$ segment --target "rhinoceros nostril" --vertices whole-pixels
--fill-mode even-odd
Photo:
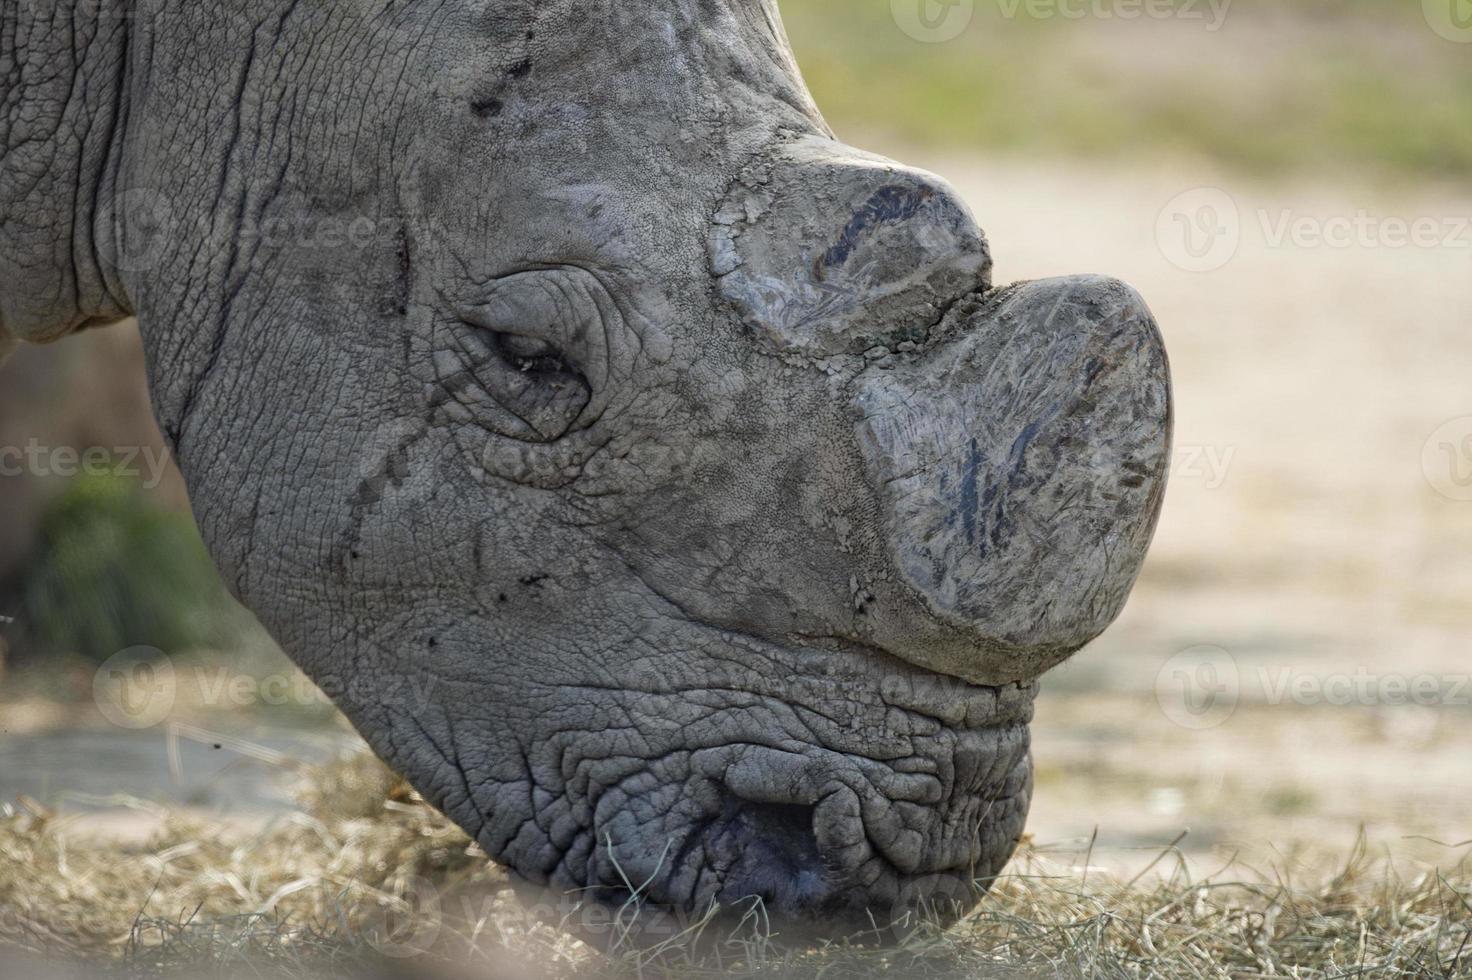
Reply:
[[[729,907],[757,897],[769,908],[788,914],[813,913],[821,909],[832,892],[814,830],[815,807],[810,805],[755,802],[727,794],[719,827],[712,836],[711,845],[718,862],[728,867],[720,900]]]
[[[813,827],[814,807],[800,804],[775,804],[740,801],[735,804],[741,823],[752,832],[754,843],[781,859],[790,869],[797,870],[811,868],[819,859]]]

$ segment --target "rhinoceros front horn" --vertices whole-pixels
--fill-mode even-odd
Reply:
[[[957,339],[924,356],[864,372],[854,399],[861,417],[856,428],[871,480],[879,489],[890,521],[892,558],[905,581],[924,597],[936,616],[977,641],[975,649],[937,650],[923,666],[981,681],[1037,676],[1097,636],[1121,611],[1148,549],[1164,492],[1170,454],[1171,408],[1167,361],[1153,319],[1137,293],[1117,281],[1094,276],[1023,283],[997,291],[956,314]]]
[[[769,346],[790,356],[863,358],[868,362],[853,384],[854,434],[884,519],[891,575],[925,612],[919,616],[876,612],[867,638],[917,665],[986,685],[1035,677],[1097,636],[1120,612],[1141,566],[1159,513],[1170,459],[1172,408],[1167,358],[1153,317],[1138,293],[1116,280],[1082,275],[991,289],[989,247],[963,203],[940,178],[817,137],[788,143],[747,170],[717,214],[711,260],[725,295]]]

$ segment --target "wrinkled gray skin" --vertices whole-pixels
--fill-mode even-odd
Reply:
[[[760,897],[775,922],[804,922],[829,935],[930,902],[963,909],[1014,849],[1031,794],[1027,727],[1037,677],[1099,633],[1121,608],[1147,547],[1166,477],[1170,416],[1166,362],[1152,318],[1136,293],[1114,281],[1080,277],[991,290],[987,245],[964,206],[941,180],[836,143],[808,97],[771,1],[247,0],[92,5],[6,0],[1,28],[0,339],[39,341],[136,313],[144,330],[155,411],[185,473],[198,523],[227,582],[387,759],[526,884],[622,903],[631,884],[649,904],[688,913]]]

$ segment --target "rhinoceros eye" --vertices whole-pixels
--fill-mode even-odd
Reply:
[[[572,429],[592,396],[589,383],[570,354],[551,342],[508,331],[480,328],[473,331],[468,343],[473,355],[473,375],[478,386],[501,411],[485,421],[502,434],[527,441],[544,442],[556,440]]]
[[[555,345],[546,341],[510,333],[493,333],[500,356],[523,373],[536,373],[550,376],[574,372],[565,354]]]
[[[525,441],[552,442],[576,428],[596,393],[589,378],[600,378],[604,331],[601,310],[579,276],[559,270],[536,270],[494,280],[474,304],[459,309],[461,324],[455,331],[459,377],[455,384],[457,398],[475,408],[484,425],[502,435]]]

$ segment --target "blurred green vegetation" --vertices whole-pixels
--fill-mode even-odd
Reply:
[[[150,646],[172,653],[219,642],[232,605],[188,514],[165,510],[149,499],[133,479],[115,476],[79,476],[49,507],[42,521],[39,550],[23,585],[24,653],[78,656],[98,662],[127,647]]]
[[[1216,0],[1219,18],[1208,0],[1175,0],[1175,16],[1126,19],[1096,13],[1141,9],[1141,0],[976,0],[970,22],[956,38],[934,44],[915,40],[900,30],[888,0],[780,0],[802,69],[822,109],[841,136],[964,152],[1012,152],[1105,162],[1169,156],[1267,175],[1335,170],[1395,178],[1463,178],[1472,174],[1472,46],[1438,36],[1417,0]]]

